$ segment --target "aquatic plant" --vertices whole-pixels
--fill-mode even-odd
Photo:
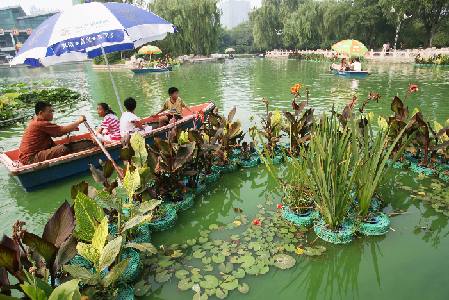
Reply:
[[[305,110],[301,116],[301,113],[305,108],[308,104],[309,98],[309,92],[310,91],[306,90],[306,99],[299,104],[295,101],[301,97],[300,91],[302,87],[301,84],[296,84],[291,88],[291,92],[294,96],[294,98],[291,102],[294,113],[288,112],[284,112],[285,117],[288,122],[284,128],[288,135],[290,144],[290,155],[299,155],[302,146],[308,142],[310,138],[310,131],[312,127],[314,122],[314,118],[313,114],[314,110],[312,108]]]
[[[12,238],[4,235],[0,243],[0,287],[3,294],[10,294],[12,289],[18,289],[32,299],[42,299],[36,295],[45,295],[47,298],[51,293],[56,284],[62,277],[60,272],[63,265],[76,255],[76,240],[72,235],[75,225],[74,213],[68,202],[64,202],[50,218],[45,226],[41,237],[29,232],[24,228],[25,222],[18,221],[14,224]],[[19,281],[19,285],[11,285],[8,277],[8,273]],[[59,293],[64,289],[69,288],[69,284],[61,288],[57,291],[53,291],[55,295]]]
[[[310,178],[315,194],[315,203],[317,208],[327,225],[332,229],[338,229],[348,215],[349,206],[353,203],[353,199],[351,195],[357,175],[355,158],[351,149],[351,141],[352,137],[351,132],[347,127],[340,127],[337,115],[333,114],[330,116],[323,115],[319,124],[315,125],[312,131],[309,147],[304,153],[304,158],[307,162],[310,173]]]

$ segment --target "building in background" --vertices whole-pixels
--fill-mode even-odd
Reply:
[[[221,18],[221,22],[224,27],[229,29],[233,28],[249,19],[249,14],[251,10],[252,4],[251,0],[224,0],[221,4],[222,15]]]
[[[6,62],[15,55],[31,33],[33,29],[37,27],[45,20],[55,13],[47,13],[31,15],[26,15],[21,6],[14,6],[12,7],[8,7],[0,8],[0,62]]]

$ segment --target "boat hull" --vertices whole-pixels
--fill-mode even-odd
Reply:
[[[348,77],[365,77],[369,75],[368,71],[344,71],[334,70],[334,73],[339,76]]]
[[[98,146],[93,149],[86,150],[78,153],[45,162],[22,167],[15,166],[17,162],[12,161],[5,153],[1,154],[0,158],[2,162],[8,169],[11,175],[15,176],[24,189],[28,192],[42,188],[54,182],[88,172],[89,170],[89,163],[99,168],[99,160],[106,160],[105,156]],[[154,138],[157,137],[165,139],[171,129],[175,126],[180,129],[184,130],[196,127],[199,128],[202,124],[201,118],[196,118],[192,115],[189,117],[185,117],[178,122],[156,129],[151,133],[145,137],[146,143],[150,145],[154,144]],[[120,141],[106,147],[114,160],[119,160],[121,145]],[[214,103],[209,103],[209,105],[203,109],[205,117],[215,108]],[[84,134],[72,138],[72,141],[89,138],[89,134]]]
[[[172,66],[165,68],[149,68],[135,69],[131,69],[132,72],[136,74],[153,73],[158,73],[172,71]]]

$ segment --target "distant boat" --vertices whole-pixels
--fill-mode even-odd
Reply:
[[[10,175],[16,177],[26,191],[32,191],[56,181],[79,174],[87,172],[90,164],[99,167],[99,159],[106,160],[105,156],[98,146],[93,144],[89,149],[66,155],[58,158],[52,159],[42,162],[25,165],[21,164],[18,160],[19,156],[19,149],[14,149],[0,154],[0,161],[8,170]],[[183,118],[176,122],[153,130],[145,136],[146,143],[150,145],[154,143],[154,137],[166,138],[168,132],[175,126],[183,130],[201,126],[202,122],[201,118],[195,118],[194,113],[204,113],[205,118],[216,106],[211,102],[207,102],[202,104],[190,107],[191,112],[185,109],[183,112]],[[64,144],[82,141],[90,141],[90,134],[86,133],[54,141],[57,144]],[[115,141],[104,145],[114,160],[118,160],[120,155],[121,141]],[[152,116],[142,119],[145,123],[150,124],[158,123],[159,116]]]
[[[172,71],[172,66],[167,66],[169,67],[159,68],[137,68],[131,69],[132,72],[136,74],[149,73],[156,73]]]

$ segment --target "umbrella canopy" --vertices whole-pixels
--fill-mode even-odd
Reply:
[[[176,31],[173,25],[153,13],[129,4],[117,3],[103,3],[94,2],[83,4],[75,5],[49,18],[34,30],[11,63],[13,65],[19,64],[38,65],[46,66],[64,62],[86,60],[103,54],[117,51],[130,50],[155,40],[161,40],[169,33]]]
[[[340,54],[342,54],[346,55],[350,57],[360,57],[365,55],[368,50],[364,44],[357,40],[342,40],[332,46],[332,49]]]
[[[106,54],[118,51],[131,50],[141,46],[152,41],[164,39],[168,33],[175,33],[175,27],[164,19],[150,12],[130,4],[116,3],[104,3],[92,2],[73,6],[60,13],[54,15],[45,21],[33,31],[20,50],[15,58],[11,61],[10,65],[25,64],[32,66],[47,66],[65,62],[82,61],[103,55],[105,59],[114,91],[121,111],[123,110],[117,88],[110,69]]]
[[[227,48],[226,50],[225,48],[225,53],[231,53],[235,52],[235,49],[233,48]]]
[[[138,54],[144,54],[149,55],[160,54],[162,53],[161,49],[156,46],[148,45],[149,46],[144,46],[139,49]]]

